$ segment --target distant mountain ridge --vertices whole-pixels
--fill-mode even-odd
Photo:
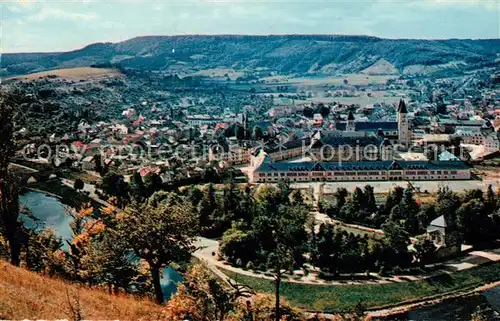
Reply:
[[[238,70],[266,70],[286,74],[317,74],[354,73],[366,70],[386,70],[391,72],[408,73],[417,70],[427,70],[424,66],[440,66],[446,69],[475,69],[487,66],[497,66],[500,53],[500,39],[473,40],[465,39],[434,40],[388,39],[366,36],[309,35],[254,36],[236,35],[190,35],[186,36],[145,36],[133,38],[119,43],[95,43],[74,51],[55,53],[18,53],[2,55],[0,75],[5,76],[17,75],[59,68],[82,67],[103,64],[115,64],[121,67],[148,70],[183,72],[188,73],[193,71],[211,68],[230,68]],[[380,68],[380,61],[384,62],[384,68]]]

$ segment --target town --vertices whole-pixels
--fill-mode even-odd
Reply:
[[[498,320],[500,316],[500,172],[500,42],[496,39],[477,40],[463,39],[437,40],[388,39],[367,36],[314,35],[297,34],[277,36],[216,35],[148,36],[92,44],[67,52],[6,53],[2,55],[0,98],[0,271],[0,319],[116,319],[218,321],[423,320]]]

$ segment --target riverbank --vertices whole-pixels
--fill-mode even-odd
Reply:
[[[405,314],[412,310],[425,307],[439,304],[449,300],[452,300],[460,298],[465,298],[475,296],[483,292],[494,288],[500,286],[500,281],[490,283],[467,290],[467,289],[456,291],[452,293],[439,295],[432,297],[425,298],[417,302],[401,305],[395,305],[391,307],[387,307],[379,310],[373,311],[367,311],[367,315],[373,318],[384,318],[393,317]]]
[[[283,282],[281,288],[282,296],[295,305],[306,310],[322,311],[328,313],[343,313],[353,311],[360,302],[370,311],[389,309],[393,309],[399,306],[415,304],[428,300],[461,292],[467,292],[490,283],[500,281],[500,263],[495,262],[470,269],[449,273],[443,273],[420,281],[379,284],[364,284],[337,286],[302,284],[290,282]],[[272,280],[252,277],[219,268],[222,272],[235,281],[250,286],[254,291],[272,293],[274,292],[274,285]]]

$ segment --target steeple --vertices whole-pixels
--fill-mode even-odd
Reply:
[[[399,103],[398,109],[398,113],[406,113],[404,114],[408,113],[406,105],[403,99],[401,99]]]
[[[399,144],[400,144],[406,148],[409,148],[411,135],[409,122],[407,117],[408,111],[406,107],[406,105],[403,99],[401,99],[399,104],[397,117],[398,119],[398,140]]]
[[[346,131],[355,131],[354,116],[351,110],[348,115],[347,122]]]

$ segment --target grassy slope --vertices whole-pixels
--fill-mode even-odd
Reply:
[[[500,262],[468,270],[461,271],[451,274],[445,274],[421,281],[385,284],[381,285],[345,285],[339,286],[303,285],[292,283],[282,283],[281,293],[291,303],[308,310],[319,310],[331,312],[341,312],[353,310],[361,299],[367,308],[374,308],[406,301],[412,301],[431,296],[443,294],[455,291],[473,288],[500,279]],[[248,285],[256,291],[269,292],[274,292],[273,281],[254,278],[237,274],[223,269],[224,273],[234,280]]]
[[[121,295],[110,295],[103,291],[95,289],[91,289],[36,274],[23,269],[14,267],[0,260],[0,319],[72,319],[69,302],[74,305],[74,297],[79,297],[80,304],[84,319],[103,320],[161,320],[162,307],[151,302]],[[70,298],[68,302],[68,293]]]
[[[123,75],[116,69],[104,68],[78,67],[74,68],[58,69],[34,73],[21,76],[17,76],[4,79],[7,80],[15,79],[24,80],[30,80],[37,79],[41,77],[45,77],[51,75],[55,75],[60,78],[69,79],[87,79],[99,77],[118,77]]]

